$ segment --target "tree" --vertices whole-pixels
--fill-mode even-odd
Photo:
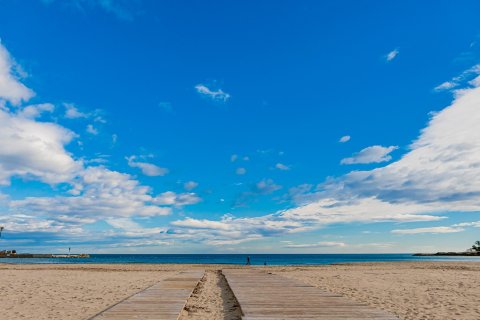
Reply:
[[[480,241],[476,241],[474,245],[473,244],[472,249],[478,252],[480,252]]]

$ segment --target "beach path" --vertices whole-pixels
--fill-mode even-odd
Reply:
[[[304,283],[260,270],[253,269],[249,270],[241,269],[223,269],[222,271],[226,278],[239,303],[243,313],[242,320],[271,320],[294,319],[325,319],[334,320],[338,319],[347,320],[371,319],[382,320],[398,320],[399,318],[384,311],[375,309],[364,304],[355,302],[341,295],[328,292]]]
[[[204,270],[193,270],[180,272],[170,277],[164,279],[152,286],[112,306],[93,317],[89,320],[114,320],[138,319],[147,320],[151,319],[160,320],[176,320],[178,317],[191,293],[204,273]]]

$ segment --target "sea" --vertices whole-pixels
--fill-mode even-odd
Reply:
[[[88,258],[30,258],[26,259],[18,258],[1,258],[0,263],[23,264],[224,264],[245,265],[248,256],[252,265],[288,266],[291,265],[300,266],[350,263],[373,262],[423,261],[473,261],[480,262],[480,257],[440,256],[414,256],[411,254],[93,254]]]

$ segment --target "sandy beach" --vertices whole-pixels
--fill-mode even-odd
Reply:
[[[239,309],[221,274],[218,270],[237,266],[205,265],[14,265],[0,264],[0,303],[2,307],[2,317],[6,319],[87,319],[106,308],[155,283],[179,270],[196,268],[207,269],[206,273],[189,299],[181,316],[181,320],[194,319],[239,319]],[[480,319],[480,286],[480,263],[454,262],[402,262],[400,263],[373,263],[317,266],[313,267],[255,267],[287,277],[293,278],[336,293],[340,293],[352,299],[394,313],[402,319]]]

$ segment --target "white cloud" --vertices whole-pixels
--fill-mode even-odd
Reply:
[[[128,165],[133,168],[137,168],[141,169],[142,173],[147,176],[162,176],[166,175],[169,171],[167,168],[163,168],[153,164],[145,162],[137,161],[137,156],[131,156],[126,158],[128,162]]]
[[[272,179],[263,179],[253,185],[249,191],[243,192],[239,194],[236,198],[234,202],[234,206],[237,207],[247,206],[249,203],[254,201],[260,196],[268,195],[282,188],[282,186],[275,184]]]
[[[38,117],[43,113],[45,112],[49,112],[49,113],[53,112],[55,108],[53,104],[48,103],[44,103],[42,104],[30,105],[22,108],[19,112],[17,112],[18,116],[31,119],[34,119]]]
[[[220,89],[216,90],[212,90],[210,89],[206,86],[202,84],[199,84],[195,86],[196,91],[200,94],[209,98],[214,101],[221,102],[226,102],[230,99],[231,95],[225,92]]]
[[[64,148],[74,137],[74,133],[67,129],[56,124],[47,122],[38,122],[24,115],[34,116],[34,106],[30,109],[25,110],[20,111],[20,115],[13,114],[4,110],[0,110],[0,141],[2,141],[2,146],[0,149],[0,184],[9,184],[11,176],[17,176],[25,178],[34,178],[47,183],[56,183],[70,180],[82,166],[81,162],[75,161],[69,153]],[[21,114],[23,111],[27,114]]]
[[[247,156],[244,156],[240,158],[240,156],[236,154],[232,154],[229,161],[234,162],[240,159],[244,161],[248,161],[251,159]]]
[[[326,225],[336,223],[361,222],[372,222],[393,221],[402,222],[425,221],[435,221],[440,220],[444,217],[429,215],[436,211],[434,207],[426,205],[411,203],[390,203],[373,197],[367,198],[349,198],[341,199],[339,193],[335,197],[329,198],[323,198],[302,206],[281,212],[281,218],[296,221],[303,221],[308,224]]]
[[[452,81],[446,81],[434,88],[435,91],[441,91],[450,89],[456,87],[458,84],[456,82]]]
[[[467,222],[455,224],[451,227],[471,227],[480,228],[480,221],[475,221],[473,222]]]
[[[409,201],[428,204],[442,210],[475,211],[480,209],[480,204],[477,199],[480,194],[480,131],[477,126],[480,121],[480,88],[477,87],[461,91],[450,106],[432,116],[432,118],[417,140],[410,145],[410,150],[401,159],[386,166],[369,171],[360,171],[351,173],[341,179],[342,188],[358,194],[374,196],[381,199],[397,202]]]
[[[480,221],[475,221],[473,222],[468,222],[460,223],[449,226],[428,227],[424,228],[400,229],[396,229],[391,231],[391,233],[398,234],[418,234],[429,233],[433,234],[450,233],[454,233],[461,232],[470,227],[476,228],[480,228]]]
[[[65,118],[71,119],[86,118],[88,117],[88,115],[79,111],[77,107],[74,104],[70,103],[64,103],[65,111]]]
[[[350,141],[351,137],[348,135],[344,135],[346,136],[342,136],[339,140],[340,143],[344,143]]]
[[[237,175],[242,175],[246,174],[247,170],[245,168],[241,167],[239,168],[237,168],[235,172],[236,172]]]
[[[398,56],[399,52],[399,50],[397,49],[395,49],[389,52],[389,53],[385,55],[385,61],[388,62],[392,61],[394,59]]]
[[[17,64],[15,62],[5,47],[0,43],[0,99],[3,99],[15,105],[19,105],[22,101],[26,101],[33,97],[35,93],[19,81],[19,76],[15,74]]]
[[[273,180],[271,179],[262,179],[262,180],[258,182],[255,186],[255,188],[254,192],[261,194],[270,194],[282,188],[282,186],[275,184]]]
[[[464,71],[458,76],[453,77],[451,80],[443,82],[443,83],[434,88],[435,91],[442,91],[451,89],[455,88],[459,86],[464,82],[467,81],[473,77],[475,77],[480,74],[480,65],[476,65]],[[476,85],[472,83],[472,85],[474,85],[475,86]]]
[[[147,217],[170,214],[171,208],[163,207],[154,203],[156,198],[150,194],[152,189],[141,185],[129,175],[107,169],[100,166],[86,168],[72,182],[73,187],[70,191],[71,196],[39,197],[28,197],[24,199],[11,201],[10,205],[11,211],[33,215],[54,218],[58,216],[64,216],[95,219],[96,221],[116,217],[123,217],[142,216]]]
[[[8,215],[0,216],[0,225],[4,226],[9,233],[29,233],[33,232],[50,233],[59,233],[72,235],[75,234],[81,234],[83,230],[82,229],[78,222],[64,222],[59,219],[39,218],[32,215],[18,214],[10,214]]]
[[[184,183],[184,189],[188,191],[190,191],[194,189],[198,186],[198,183],[194,181],[189,181]]]
[[[152,200],[155,204],[159,205],[163,205],[182,206],[196,204],[202,200],[194,193],[184,193],[178,194],[174,192],[168,191],[157,196]]]
[[[239,243],[259,239],[265,236],[271,236],[277,234],[282,234],[292,228],[297,228],[301,226],[298,222],[280,221],[270,221],[267,217],[251,218],[235,218],[226,214],[220,221],[215,221],[204,219],[185,218],[185,219],[172,222],[172,224],[175,228],[174,233],[178,235],[188,236],[189,239],[204,242],[213,245],[238,244]]]
[[[93,135],[98,135],[98,129],[95,128],[92,124],[88,124],[86,128],[86,132]]]
[[[277,163],[275,166],[275,168],[279,170],[286,171],[290,170],[290,167],[286,165],[281,163]]]
[[[392,146],[386,147],[375,145],[363,149],[359,152],[355,154],[351,157],[342,159],[340,164],[364,164],[386,162],[391,160],[390,153],[399,148],[396,146]]]
[[[162,240],[130,240],[125,242],[117,243],[110,245],[110,247],[115,248],[121,248],[140,247],[150,247],[165,246],[169,246],[173,244],[173,242],[166,241]]]
[[[480,211],[480,203],[478,199],[480,192],[480,131],[477,126],[480,121],[480,87],[461,90],[449,107],[433,115],[427,127],[421,131],[419,138],[411,144],[410,149],[401,159],[386,166],[368,171],[354,171],[337,179],[329,180],[319,187],[319,191],[311,195],[311,204],[287,211],[281,214],[289,216],[294,213],[295,217],[325,218],[330,214],[338,218],[331,221],[356,221],[365,219],[371,221],[405,219],[413,221],[418,218],[435,220],[435,213]],[[343,217],[338,217],[337,213],[342,213]]]
[[[404,229],[400,229],[392,230],[391,233],[398,234],[421,234],[425,233],[436,234],[451,233],[455,233],[464,231],[464,229],[460,228],[448,227],[442,226],[440,227],[432,227],[422,228]]]
[[[283,247],[287,248],[317,248],[336,247],[346,247],[346,244],[342,242],[318,242],[318,243],[298,244],[288,244]]]

